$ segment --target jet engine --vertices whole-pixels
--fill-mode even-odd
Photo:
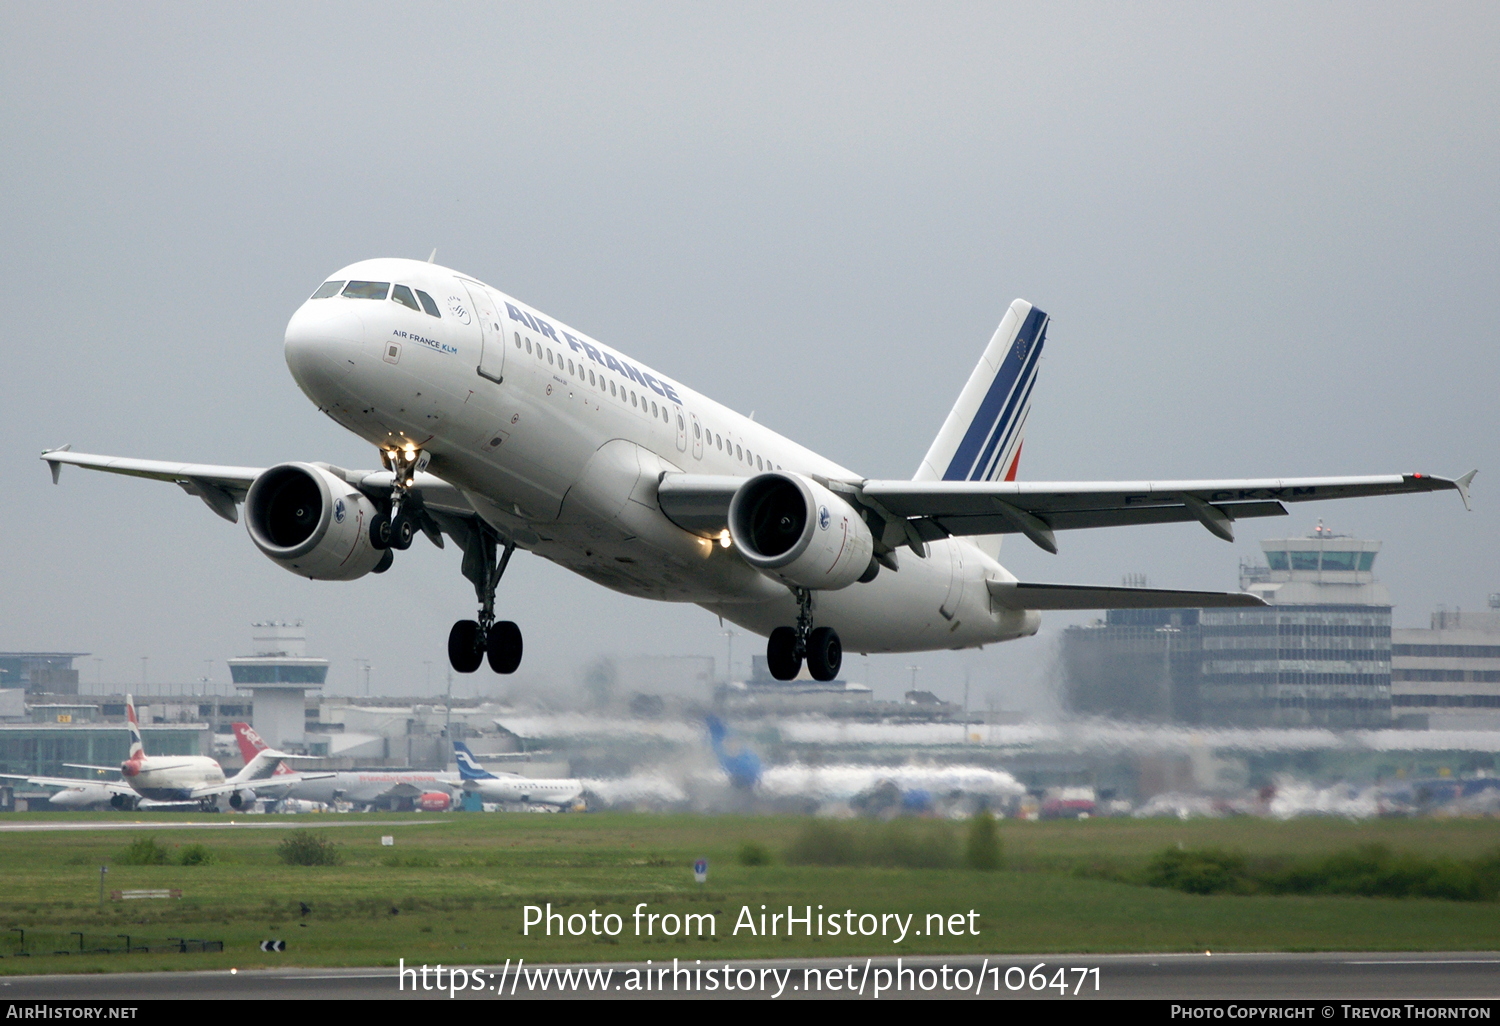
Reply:
[[[240,810],[249,807],[253,807],[256,797],[254,791],[244,790],[236,790],[230,794],[228,800],[231,807],[236,810]]]
[[[444,792],[429,792],[421,795],[416,804],[421,811],[432,812],[439,812],[446,811],[452,806],[452,800],[450,795]]]
[[[277,564],[301,576],[317,580],[353,580],[377,569],[390,553],[373,548],[369,538],[370,524],[379,511],[359,490],[323,468],[308,463],[286,463],[266,469],[250,486],[245,502],[247,528],[255,545]]]
[[[730,502],[728,520],[730,535],[741,556],[753,566],[789,584],[811,589],[837,590],[872,578],[880,567],[873,559],[873,538],[866,524],[848,503],[818,483],[800,475],[782,472],[769,472],[752,477],[739,487]]]

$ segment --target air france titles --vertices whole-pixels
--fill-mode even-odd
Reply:
[[[559,345],[566,345],[574,352],[617,374],[633,380],[671,402],[680,405],[682,401],[671,384],[639,370],[627,362],[589,342],[580,339],[565,331],[561,332],[561,339],[555,328],[544,320],[520,309],[507,301],[506,306],[509,318],[539,335],[551,339]]]

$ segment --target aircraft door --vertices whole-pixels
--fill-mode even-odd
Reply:
[[[471,300],[481,332],[481,356],[477,370],[480,375],[497,383],[503,382],[504,346],[504,334],[493,302],[486,288],[478,283],[463,280]]]
[[[703,429],[699,420],[696,414],[689,414],[692,422],[693,442],[693,455],[695,459],[702,459],[703,453]]]
[[[676,440],[677,450],[685,452],[687,448],[687,434],[685,417],[682,407],[674,407],[677,435]]]

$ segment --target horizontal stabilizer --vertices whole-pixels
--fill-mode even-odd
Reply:
[[[1263,600],[1253,594],[1116,587],[1010,582],[990,580],[987,584],[994,603],[1004,608],[1039,610],[1077,610],[1143,608],[1178,608],[1257,607],[1267,605]]]

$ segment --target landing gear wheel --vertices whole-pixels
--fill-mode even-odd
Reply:
[[[769,637],[767,647],[767,663],[769,671],[775,679],[784,681],[794,679],[802,668],[802,658],[797,651],[797,632],[789,626],[775,628]]]
[[[523,647],[522,635],[518,626],[512,621],[501,621],[496,623],[489,629],[486,646],[488,659],[491,669],[498,674],[511,674],[517,669],[522,659]]]
[[[485,639],[478,622],[471,620],[462,620],[455,623],[450,631],[448,643],[448,651],[450,663],[455,671],[462,673],[473,673],[478,669],[484,658],[485,650]]]
[[[369,540],[372,547],[377,550],[386,550],[390,548],[392,536],[391,525],[388,517],[377,515],[371,522],[369,532]]]
[[[412,520],[404,515],[399,515],[389,529],[390,533],[389,543],[391,548],[404,551],[410,548],[415,534],[415,526]]]
[[[831,681],[836,678],[841,666],[842,656],[841,642],[836,631],[828,627],[820,627],[813,630],[808,637],[806,656],[809,670],[814,679],[820,681]]]

